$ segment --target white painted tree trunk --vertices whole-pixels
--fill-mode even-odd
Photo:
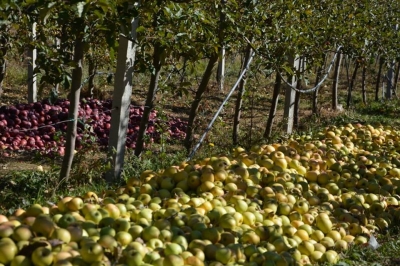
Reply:
[[[111,118],[111,125],[109,139],[109,153],[112,157],[111,166],[112,164],[112,169],[106,173],[106,178],[107,182],[112,182],[112,181],[120,178],[123,167],[127,132],[129,120],[129,115],[132,90],[132,81],[134,66],[136,47],[136,31],[139,24],[139,19],[135,17],[132,21],[132,26],[130,40],[120,35],[119,43],[116,74],[114,84],[113,102]]]
[[[332,108],[333,110],[337,110],[338,108],[338,89],[339,83],[340,69],[342,61],[343,56],[341,52],[339,52],[337,56],[337,61],[335,66],[334,79],[332,87]]]
[[[220,17],[218,35],[220,45],[219,52],[219,59],[217,71],[217,80],[220,92],[221,90],[222,92],[224,88],[225,70],[225,52],[226,52],[224,43],[225,37],[225,27],[226,15],[224,9],[225,6],[227,2],[227,0],[221,0],[219,10],[220,8]]]
[[[218,80],[219,90],[222,91],[224,90],[225,71],[225,48],[223,45],[220,50],[220,55],[218,69],[218,74],[217,72]]]
[[[284,117],[285,125],[285,130],[287,134],[291,134],[293,131],[294,118],[295,102],[295,96],[296,92],[290,87],[289,86],[286,90],[285,95]],[[294,58],[290,58],[289,60],[289,64],[293,65],[297,71],[300,67],[300,61],[298,57]],[[289,78],[288,82],[291,82],[292,87],[296,87],[296,85],[297,81],[295,76],[293,76]]]
[[[36,48],[34,47],[29,47],[28,50],[27,54],[28,76],[28,103],[32,103],[37,101],[37,90],[36,75],[34,74],[34,70],[36,66],[35,62],[36,60]],[[33,42],[36,38],[36,22],[33,22],[32,27],[32,40]]]

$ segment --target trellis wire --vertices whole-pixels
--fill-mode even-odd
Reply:
[[[255,52],[253,52],[250,57],[246,65],[238,79],[231,90],[226,97],[215,114],[211,121],[208,125],[205,131],[198,142],[194,148],[191,152],[186,160],[187,161],[191,160],[194,155],[204,140],[207,134],[211,129],[213,124],[218,117],[223,108],[223,107],[229,99],[238,86],[244,75],[247,71],[251,62],[252,61],[255,54]]]
[[[281,77],[282,81],[292,89],[297,92],[302,93],[310,93],[314,92],[319,89],[319,88],[327,78],[333,66],[336,59],[337,55],[342,47],[343,46],[339,46],[329,66],[326,74],[322,80],[314,87],[310,89],[304,90],[300,90],[290,84],[283,76],[278,70],[277,73]]]

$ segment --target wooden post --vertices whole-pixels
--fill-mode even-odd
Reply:
[[[112,158],[111,164],[112,168],[107,172],[105,177],[107,182],[111,183],[113,181],[119,179],[123,168],[127,132],[129,120],[129,114],[131,101],[132,87],[132,78],[133,74],[136,48],[136,31],[138,27],[139,18],[133,18],[132,23],[131,35],[129,39],[124,36],[120,36],[117,61],[117,67],[115,76],[113,98],[113,102],[111,116],[111,123],[109,139],[109,154]]]
[[[294,90],[290,87],[288,87],[285,92],[285,101],[284,112],[285,130],[287,134],[291,134],[293,131],[294,118],[295,98],[295,90]],[[298,57],[292,57],[290,58],[289,59],[289,64],[294,66],[296,70],[299,70],[300,66],[300,61]],[[290,82],[293,87],[296,87],[296,76],[294,75],[290,77],[289,78],[288,82]]]
[[[28,78],[28,103],[32,103],[37,101],[37,90],[36,75],[34,74],[34,70],[36,66],[35,62],[36,60],[36,48],[34,47],[29,47],[27,52]],[[32,30],[31,35],[32,33],[31,41],[33,42],[36,38],[36,22],[32,22]]]

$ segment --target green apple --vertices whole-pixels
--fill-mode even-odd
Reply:
[[[68,209],[73,212],[78,211],[82,209],[84,205],[84,203],[82,199],[78,197],[75,197],[66,203],[67,210]]]
[[[154,250],[158,248],[163,248],[164,244],[160,239],[156,238],[153,238],[146,241],[146,246],[147,246]]]
[[[62,228],[56,228],[53,232],[50,237],[52,239],[58,239],[65,243],[69,243],[71,240],[71,236],[70,232],[66,229]]]
[[[143,227],[139,225],[133,225],[129,228],[128,232],[132,235],[132,237],[134,240],[139,237],[141,236],[143,229]]]
[[[23,255],[18,255],[14,257],[14,258],[11,262],[10,266],[31,266],[32,264],[30,258]]]
[[[163,266],[183,266],[185,265],[184,260],[181,256],[176,255],[172,254],[173,255],[168,255],[164,257],[163,264]]]
[[[156,238],[159,238],[160,234],[160,230],[156,227],[154,226],[150,226],[145,228],[144,228],[141,235],[144,241],[145,239],[146,243],[148,240]]]
[[[143,255],[138,251],[134,249],[128,249],[130,250],[125,250],[123,253],[124,258],[126,259],[126,265],[129,266],[139,266],[143,265]]]
[[[119,218],[121,214],[121,212],[119,208],[114,204],[113,203],[110,203],[106,204],[103,208],[109,213],[110,217],[111,217],[115,219]]]
[[[62,217],[59,220],[57,224],[59,226],[63,228],[67,228],[70,225],[76,222],[76,218],[70,213],[64,213]]]
[[[5,225],[4,223],[0,225],[0,238],[9,237],[11,237],[14,233],[14,229],[12,225],[6,224]]]
[[[101,221],[103,217],[100,211],[98,210],[88,210],[86,214],[85,215],[85,219],[89,221],[92,221],[97,224]]]
[[[47,266],[52,265],[54,257],[51,249],[47,247],[39,247],[35,249],[32,254],[32,261],[35,266]]]
[[[50,217],[50,216],[42,214],[38,216],[37,216],[31,228],[33,232],[34,232],[48,238],[52,234],[56,227],[56,225]]]
[[[307,200],[303,199],[298,199],[300,200],[297,200],[293,207],[294,210],[301,214],[304,214],[308,212],[309,208],[309,204]]]
[[[333,224],[332,223],[328,214],[323,212],[322,213],[318,213],[320,214],[316,217],[316,224],[318,228],[319,229],[324,233],[326,234],[330,232],[332,229]]]
[[[70,233],[71,239],[71,241],[75,242],[79,242],[84,236],[88,236],[88,234],[86,230],[81,227],[81,225],[73,224],[71,225],[70,225],[65,229]]]
[[[8,238],[4,238],[0,239],[0,263],[2,263],[6,265],[10,263],[14,258],[16,255],[18,251],[18,249],[12,239]]]
[[[235,261],[235,257],[232,250],[228,248],[220,248],[216,250],[215,256],[216,260],[224,265],[226,265]]]
[[[116,239],[118,243],[120,243],[122,247],[124,247],[128,245],[133,239],[130,233],[124,231],[120,231],[116,233],[115,239]]]
[[[101,261],[104,255],[102,246],[98,243],[91,241],[93,242],[87,241],[89,242],[84,243],[81,248],[80,251],[82,258],[86,263],[93,263],[99,261]]]
[[[116,219],[115,219],[113,224],[112,227],[118,232],[123,231],[128,232],[129,229],[131,225],[129,221],[123,218],[118,218]]]
[[[182,246],[176,243],[166,243],[165,246],[164,250],[164,254],[168,256],[169,255],[178,255],[182,253],[183,251]]]

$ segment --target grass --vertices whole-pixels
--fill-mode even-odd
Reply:
[[[104,151],[95,145],[87,145],[75,156],[70,183],[61,185],[58,179],[61,157],[52,158],[44,157],[40,154],[15,154],[9,158],[0,158],[0,181],[0,212],[9,214],[18,208],[25,208],[34,203],[50,205],[65,195],[81,195],[88,191],[100,192],[115,188],[123,184],[106,185],[101,177],[107,169]],[[400,100],[396,99],[389,101],[371,101],[366,105],[362,105],[360,93],[355,91],[352,108],[337,112],[330,109],[330,88],[332,80],[328,80],[327,84],[319,92],[319,101],[320,113],[316,115],[311,113],[311,94],[301,95],[299,128],[293,134],[298,135],[311,135],[323,127],[357,122],[399,125]],[[268,142],[262,137],[271,101],[273,80],[258,73],[250,73],[247,82],[240,131],[240,145],[249,149],[252,145]],[[139,176],[142,171],[149,169],[157,171],[172,165],[177,165],[186,159],[187,155],[180,141],[168,142],[162,139],[161,143],[151,144],[139,159],[131,151],[127,151],[123,175],[124,179],[135,176]],[[379,236],[377,240],[383,244],[376,250],[358,246],[353,246],[346,252],[342,254],[342,259],[339,265],[400,265],[400,260],[397,256],[400,252],[400,239],[398,231],[395,227],[386,235]],[[233,120],[235,96],[224,107],[223,112],[207,135],[205,141],[194,158],[210,157],[216,155],[227,155],[232,151],[233,145],[230,137]],[[236,80],[239,69],[238,58],[228,63],[225,91],[219,91],[213,78],[199,110],[199,116],[195,126],[195,138],[199,139],[227,92]],[[11,60],[4,86],[5,93],[0,101],[0,105],[7,105],[26,101],[26,74],[22,63]],[[177,94],[171,94],[165,86],[157,96],[156,103],[160,118],[171,114],[186,120],[193,95],[183,95],[177,100]],[[135,76],[132,101],[138,104],[144,103],[148,81],[147,75],[140,74]],[[282,141],[288,136],[284,133],[283,106],[282,93],[274,129],[274,134],[270,142]],[[97,77],[96,82],[96,89],[103,98],[111,97],[112,87],[105,82],[105,77]],[[200,79],[204,64],[193,69],[187,80],[192,83],[188,88],[189,92],[195,90]],[[346,83],[343,77],[339,93],[339,103],[346,103]],[[373,86],[373,78],[371,73],[368,90],[370,98],[374,95]],[[44,165],[45,172],[37,171],[37,165]],[[45,98],[47,91],[40,96]]]
[[[391,229],[387,234],[377,236],[377,240],[380,245],[376,250],[366,246],[358,246],[352,245],[346,252],[342,253],[342,259],[339,264],[343,266],[368,266],[372,265],[379,266],[392,266],[400,264],[400,242],[399,227],[397,226]]]

